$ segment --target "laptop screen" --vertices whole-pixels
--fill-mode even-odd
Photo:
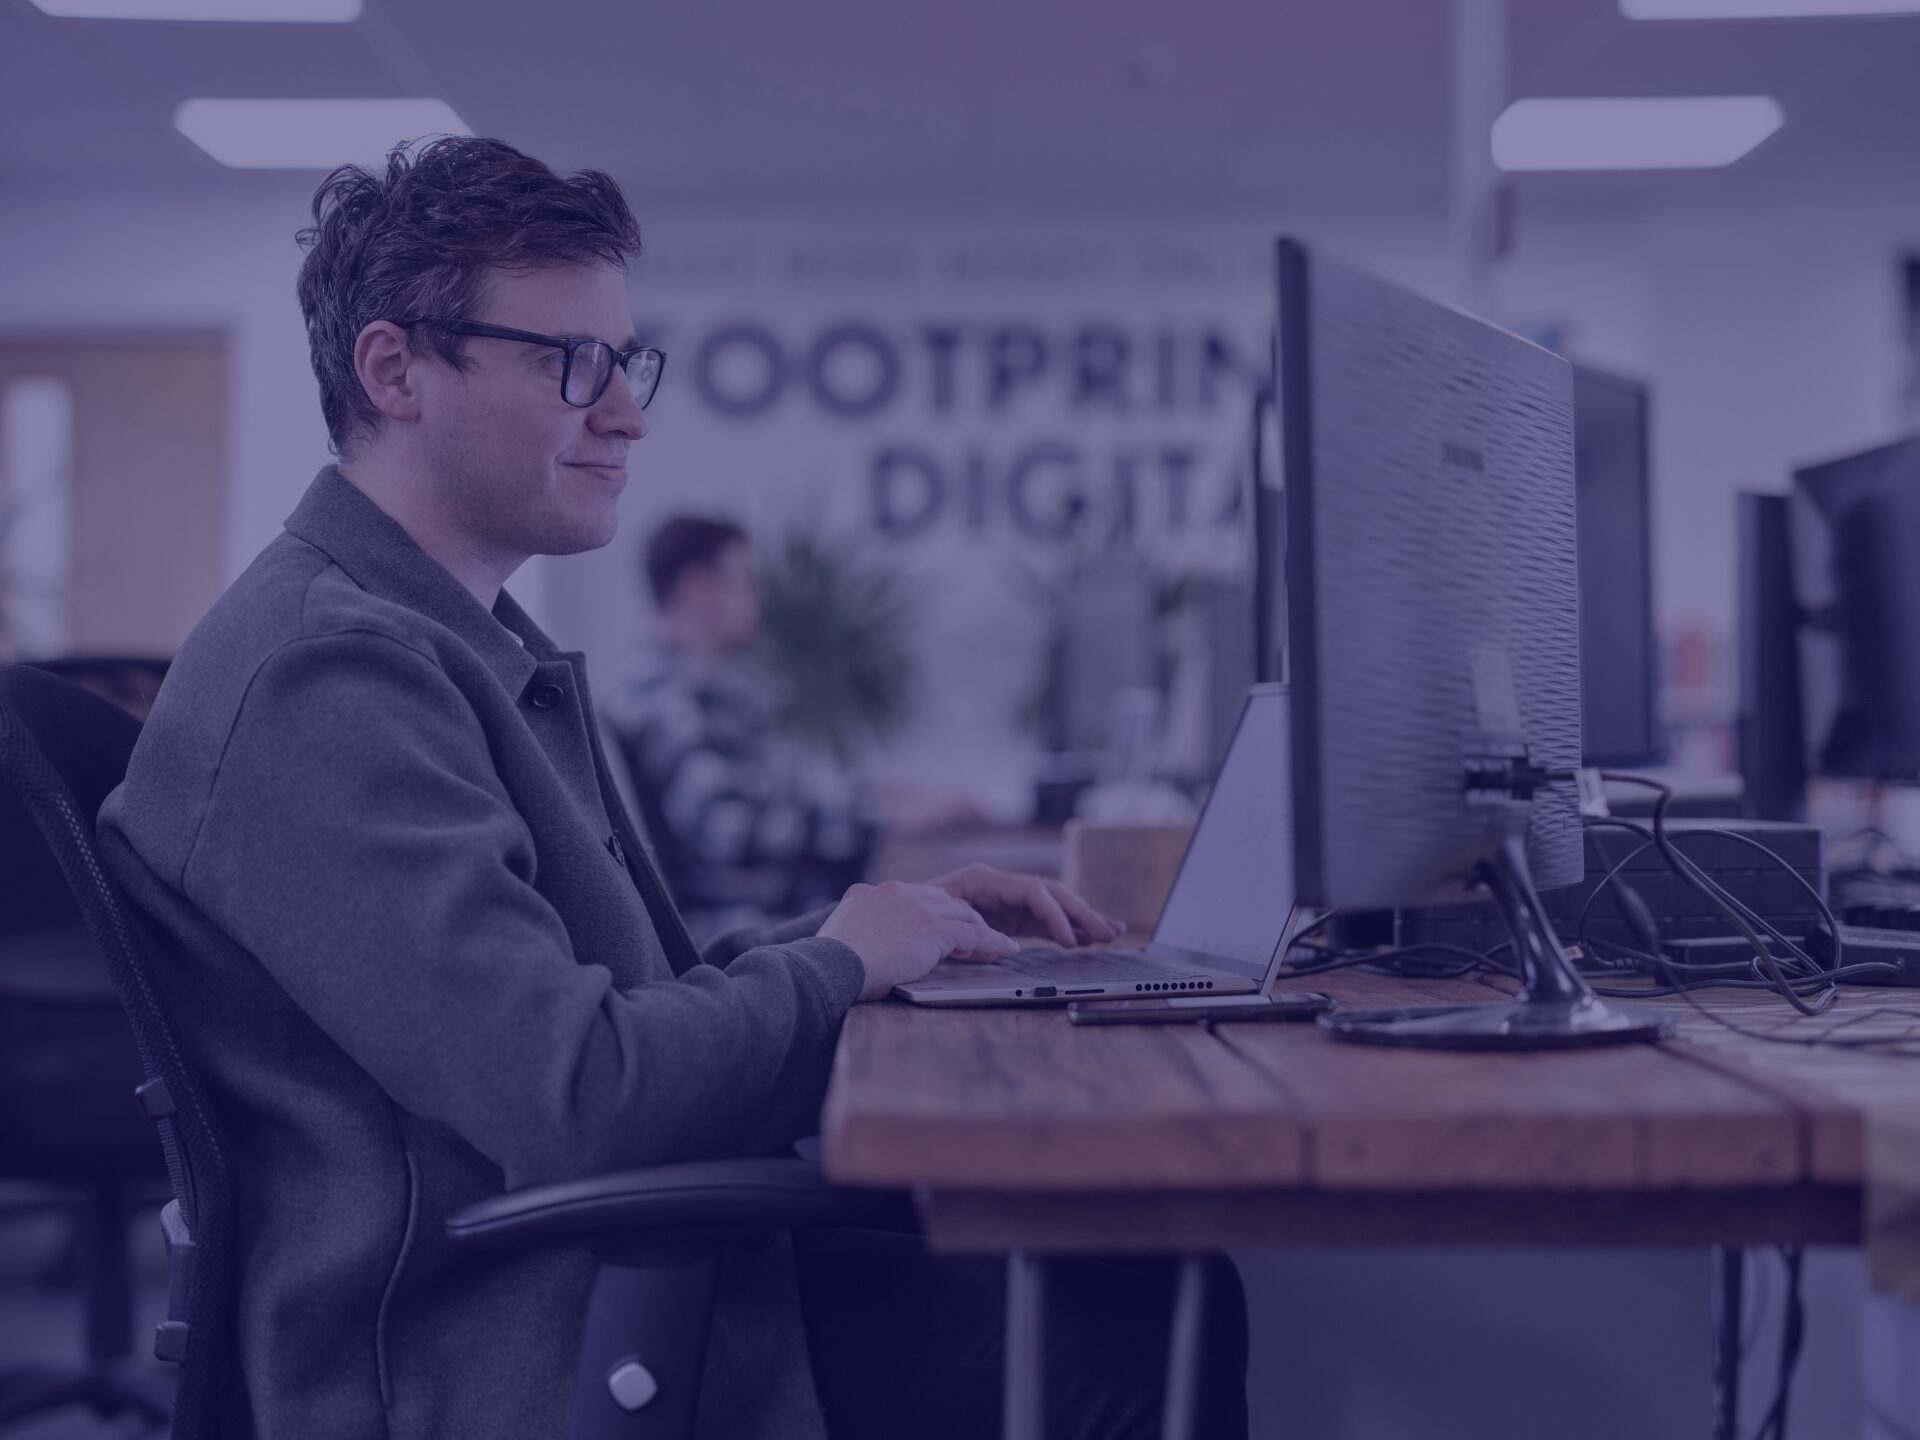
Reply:
[[[1292,836],[1291,762],[1286,689],[1280,685],[1262,685],[1251,691],[1154,933],[1153,946],[1200,953],[1222,967],[1263,978],[1287,925],[1295,893]]]

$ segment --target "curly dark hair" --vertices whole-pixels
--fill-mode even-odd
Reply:
[[[498,139],[446,137],[394,146],[381,176],[359,165],[341,166],[326,177],[313,196],[313,223],[295,237],[306,253],[296,286],[333,454],[344,456],[357,439],[373,432],[381,419],[356,376],[354,352],[359,333],[374,320],[470,316],[492,271],[524,271],[555,263],[606,263],[624,266],[641,253],[640,230],[616,182],[598,169],[563,177]],[[466,367],[461,340],[432,326],[408,333],[450,366]]]

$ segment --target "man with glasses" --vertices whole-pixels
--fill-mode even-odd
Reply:
[[[558,650],[502,588],[532,554],[569,555],[608,544],[664,358],[633,335],[624,273],[640,239],[619,188],[597,171],[563,178],[498,141],[457,138],[393,152],[381,174],[344,166],[319,187],[298,289],[335,463],[321,469],[285,526],[186,640],[100,825],[107,862],[166,946],[166,997],[225,1119],[240,1199],[232,1393],[258,1439],[531,1440],[563,1431],[594,1264],[585,1253],[475,1255],[450,1248],[444,1217],[500,1190],[687,1158],[768,1153],[814,1131],[841,1017],[950,955],[1007,954],[1017,933],[1043,933],[1067,944],[1113,939],[1115,928],[1059,886],[976,867],[931,885],[856,887],[828,914],[694,948],[621,808],[600,750],[582,656]],[[936,1367],[879,1414],[895,1434],[930,1434],[911,1406],[955,1383]],[[861,1339],[856,1317],[815,1327],[827,1375]],[[1116,1390],[1129,1417],[1156,1403],[1137,1383]],[[882,1433],[855,1415],[841,1434]]]

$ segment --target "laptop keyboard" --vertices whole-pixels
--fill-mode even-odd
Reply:
[[[1142,960],[1126,953],[1106,950],[1078,950],[1070,952],[1040,949],[1022,951],[1013,956],[996,960],[997,965],[1023,975],[1044,980],[1072,979],[1081,977],[1108,980],[1164,980],[1171,972],[1167,966]]]

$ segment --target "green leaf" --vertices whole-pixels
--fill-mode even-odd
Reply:
[[[855,544],[808,527],[787,534],[763,564],[760,579],[762,606],[760,650],[785,693],[781,717],[790,733],[823,746],[844,764],[868,744],[896,735],[910,717],[919,690],[915,638],[919,614],[904,572]]]

